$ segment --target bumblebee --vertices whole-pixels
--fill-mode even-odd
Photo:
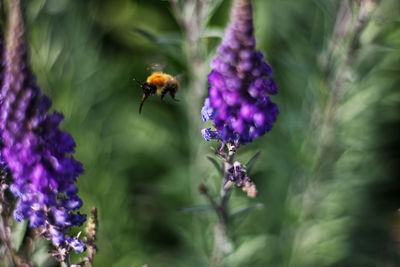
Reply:
[[[180,87],[179,83],[176,78],[168,74],[161,72],[153,72],[147,79],[146,83],[142,83],[135,79],[134,80],[139,84],[143,91],[143,96],[140,104],[139,113],[140,115],[142,110],[143,104],[148,97],[155,94],[161,95],[161,100],[163,100],[166,94],[169,93],[172,99],[176,101],[180,101],[174,97],[175,96]]]

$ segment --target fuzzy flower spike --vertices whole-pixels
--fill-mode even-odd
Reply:
[[[202,111],[203,121],[211,119],[214,123],[215,131],[208,128],[202,130],[203,137],[207,140],[216,139],[226,143],[232,143],[245,144],[250,142],[254,139],[263,135],[270,130],[278,112],[277,105],[271,102],[269,95],[278,94],[278,89],[272,77],[272,69],[263,59],[265,55],[254,48],[256,44],[252,16],[252,7],[251,0],[235,0],[230,23],[225,31],[222,42],[218,48],[216,57],[212,61],[212,70],[208,77],[209,87],[209,98],[206,98]]]
[[[50,99],[41,93],[40,89],[36,86],[35,77],[31,71],[28,62],[28,56],[23,19],[21,14],[19,0],[13,0],[8,3],[10,7],[8,30],[8,41],[5,56],[5,70],[4,83],[1,90],[0,125],[1,134],[4,145],[2,152],[13,178],[13,183],[10,188],[18,201],[14,216],[17,221],[28,220],[31,227],[41,227],[43,236],[51,241],[58,250],[59,254],[53,253],[61,260],[72,248],[78,253],[85,250],[85,244],[77,238],[67,234],[67,230],[73,226],[81,226],[86,219],[86,215],[76,212],[83,204],[77,194],[76,179],[83,171],[81,163],[77,162],[70,154],[74,152],[75,143],[72,137],[67,133],[60,130],[59,125],[64,118],[59,112],[48,113],[51,103]]]

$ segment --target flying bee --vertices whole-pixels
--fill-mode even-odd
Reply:
[[[174,97],[175,96],[180,87],[178,80],[174,77],[168,74],[161,72],[153,72],[149,77],[148,75],[147,80],[144,84],[135,79],[134,80],[139,84],[143,91],[143,96],[140,104],[139,113],[140,115],[142,110],[143,104],[148,97],[155,94],[161,95],[161,100],[163,100],[166,94],[169,93],[172,99],[176,101],[180,101]]]

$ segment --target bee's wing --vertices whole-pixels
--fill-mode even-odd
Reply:
[[[186,78],[186,74],[185,73],[181,73],[173,77],[179,82],[180,83]]]
[[[153,73],[154,72],[162,72],[165,67],[166,64],[164,63],[151,63],[147,69],[149,71]]]

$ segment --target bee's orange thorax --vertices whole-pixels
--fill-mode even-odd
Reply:
[[[172,76],[161,72],[153,72],[147,79],[147,83],[151,84],[157,87],[157,92],[160,92],[165,86],[168,81],[173,78]]]

